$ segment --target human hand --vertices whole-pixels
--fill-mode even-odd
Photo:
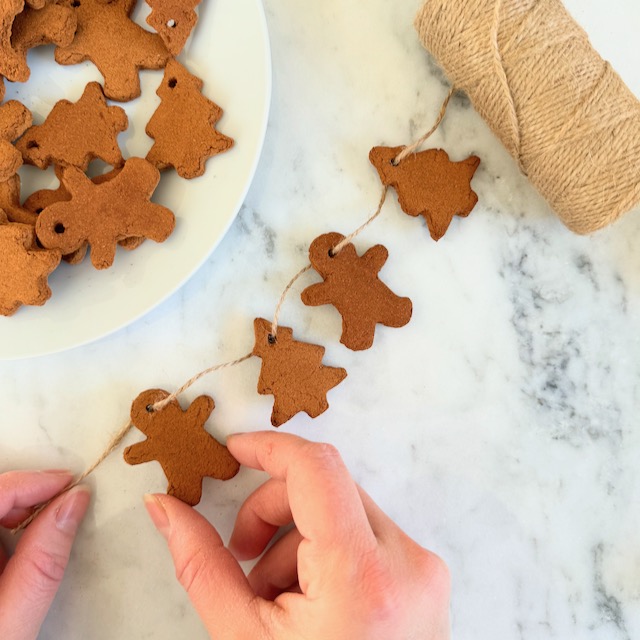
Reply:
[[[9,559],[0,545],[0,639],[5,640],[31,640],[37,637],[41,626],[62,580],[77,529],[85,514],[90,500],[89,488],[81,485],[58,497],[29,525],[17,545],[14,556]],[[49,500],[70,484],[73,475],[66,471],[38,472],[15,471],[0,474],[0,527],[13,529],[31,514],[31,508]]]
[[[312,443],[288,434],[264,432],[231,436],[226,443],[232,453],[245,466],[266,471],[271,477],[250,496],[240,508],[228,550],[213,527],[197,512],[175,498],[164,495],[146,496],[146,506],[157,528],[167,539],[178,577],[213,639],[344,640],[444,640],[449,638],[449,572],[443,561],[408,538],[352,479],[336,449],[329,445]],[[262,553],[280,527],[293,523],[296,527],[277,540],[246,578],[237,560],[253,559]]]

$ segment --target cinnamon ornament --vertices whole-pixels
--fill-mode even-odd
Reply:
[[[21,51],[16,51],[13,46],[11,40],[13,24],[17,15],[21,13],[24,7],[24,0],[0,0],[0,76],[4,77],[13,82],[23,82],[27,80],[30,74],[24,55]]]
[[[60,46],[67,46],[72,42],[77,28],[77,21],[74,9],[52,2],[37,8],[27,5],[14,21],[11,36],[11,43],[16,52],[22,55],[26,64],[27,50],[49,44],[54,44]]]
[[[36,223],[38,237],[44,247],[60,249],[65,254],[78,250],[87,241],[91,247],[91,262],[98,270],[110,267],[114,261],[117,243],[125,238],[144,237],[159,242],[166,240],[172,232],[175,224],[175,217],[169,209],[149,201],[160,179],[158,170],[141,157],[127,160],[122,170],[113,178],[101,184],[95,184],[80,170],[75,167],[67,167],[62,174],[62,181],[65,188],[71,195],[70,201],[56,203],[43,210]]]
[[[345,237],[338,233],[329,233],[316,238],[311,245],[309,255],[312,266],[323,277],[324,282],[311,285],[302,292],[302,301],[309,306],[333,304],[342,316],[342,329],[341,342],[351,350],[369,349],[373,345],[376,323],[391,327],[402,327],[408,323],[412,314],[412,304],[410,298],[396,296],[379,278],[378,274],[388,258],[388,251],[383,245],[377,245],[368,249],[364,255],[359,257],[353,244],[348,243],[334,255],[333,250]]]
[[[277,336],[271,335],[272,325],[268,320],[258,318],[254,320],[255,342],[253,354],[263,359],[258,385],[258,393],[264,395],[273,395],[275,400],[271,418],[272,426],[279,427],[299,412],[304,411],[314,419],[329,408],[326,396],[328,391],[339,384],[348,375],[344,369],[322,365],[322,361],[325,351],[324,347],[294,340],[292,328],[278,327]]]
[[[61,256],[59,251],[41,250],[36,247],[34,230],[32,226],[8,222],[3,213],[0,223],[0,315],[9,316],[14,314],[21,305],[42,305],[51,297],[51,291],[48,285],[48,277],[60,263]]]
[[[23,162],[21,154],[15,147],[12,142],[19,137],[31,126],[32,120],[31,112],[21,103],[15,100],[11,100],[0,106],[0,182],[4,182],[15,174]]]
[[[81,98],[75,103],[63,99],[56,103],[43,124],[30,127],[16,145],[27,163],[32,164],[43,170],[53,163],[65,166],[76,166],[86,171],[91,161],[97,157],[110,165],[117,166],[123,164],[123,157],[117,141],[117,135],[128,127],[128,119],[123,109],[116,106],[108,106],[100,84],[96,82],[90,82],[86,86]]]
[[[233,140],[217,131],[214,127],[223,114],[221,108],[202,94],[203,80],[189,73],[178,61],[171,60],[167,65],[162,83],[157,91],[157,95],[161,98],[161,102],[146,128],[146,133],[155,141],[146,158],[161,170],[172,166],[182,178],[191,179],[204,174],[206,160],[229,149],[233,144]]]
[[[445,150],[431,149],[409,155],[396,166],[393,161],[405,147],[374,147],[370,153],[370,160],[377,170],[383,184],[396,188],[400,205],[405,213],[412,216],[424,215],[432,238],[437,241],[446,233],[454,215],[465,217],[471,212],[478,200],[476,193],[470,188],[470,182],[480,162],[478,156],[472,156],[460,162],[451,162]]]
[[[177,399],[173,400],[160,409],[153,409],[154,404],[167,398],[170,394],[164,390],[155,389],[142,392],[134,401],[131,410],[131,421],[148,439],[124,449],[124,459],[128,464],[135,465],[155,460],[159,462],[168,480],[167,493],[192,506],[200,502],[202,494],[202,481],[205,476],[227,481],[238,473],[240,465],[227,449],[205,430],[205,425],[215,406],[213,399],[207,396],[200,396],[183,412]]]
[[[37,221],[37,216],[46,208],[58,202],[70,201],[71,195],[64,186],[62,180],[63,168],[58,165],[55,168],[56,176],[60,183],[57,189],[42,189],[35,192],[28,197],[22,205],[22,209],[32,213],[34,217],[33,224]],[[63,260],[72,265],[81,263],[84,259],[88,250],[89,246],[86,241],[81,247],[72,253],[63,255]],[[108,172],[91,178],[92,182],[97,185],[108,181],[112,179],[120,173],[121,168],[117,167]],[[119,240],[118,244],[127,250],[132,250],[138,247],[145,239],[132,237]]]
[[[165,45],[173,56],[179,55],[197,22],[198,16],[194,10],[196,6],[200,4],[201,0],[147,0],[147,4],[151,7],[152,11],[147,18],[147,23],[154,28],[161,37]]]
[[[19,175],[15,174],[5,181],[0,183],[0,207],[5,213],[9,221],[34,226],[37,220],[37,215],[20,205],[21,195],[21,180]]]
[[[64,65],[73,65],[88,60],[92,61],[104,77],[104,92],[107,97],[120,101],[128,101],[140,96],[139,69],[162,69],[171,56],[158,35],[145,30],[129,18],[138,0],[113,0],[106,2],[99,0],[59,0],[60,4],[72,7],[76,14],[78,27],[73,41],[70,45],[56,48],[55,58],[58,63]]]

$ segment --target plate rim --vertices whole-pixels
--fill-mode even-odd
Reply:
[[[59,346],[21,355],[7,355],[0,353],[0,362],[15,362],[31,360],[69,352],[97,342],[126,329],[157,308],[186,285],[201,268],[220,244],[237,218],[252,185],[263,153],[270,113],[273,89],[273,67],[271,43],[263,0],[254,0],[261,31],[263,36],[262,41],[265,69],[265,97],[259,133],[256,139],[256,151],[248,173],[246,182],[238,197],[238,204],[235,211],[228,219],[217,238],[194,266],[172,287],[156,300],[147,308],[131,316],[127,321],[112,328],[67,346]]]

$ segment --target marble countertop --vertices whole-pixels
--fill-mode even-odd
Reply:
[[[413,299],[414,317],[405,329],[379,329],[372,350],[353,354],[338,343],[340,320],[333,308],[305,308],[294,293],[283,309],[282,322],[307,339],[327,346],[325,362],[346,367],[350,377],[329,394],[330,410],[314,421],[299,415],[282,429],[337,445],[357,480],[411,536],[446,559],[453,577],[452,619],[457,640],[539,638],[622,640],[640,637],[640,428],[640,254],[632,239],[640,235],[638,212],[590,238],[572,235],[554,216],[469,104],[458,96],[433,140],[458,160],[473,152],[483,159],[473,183],[480,202],[468,220],[455,219],[447,236],[435,245],[421,222],[402,214],[393,195],[382,216],[355,241],[360,251],[382,240],[391,252],[383,277],[394,290]],[[66,353],[25,361],[0,363],[0,467],[86,467],[126,418],[131,400],[143,389],[158,386],[172,390],[201,368],[245,354],[253,345],[252,318],[270,315],[285,283],[305,262],[309,242],[323,231],[353,231],[376,206],[380,183],[367,158],[372,145],[408,143],[430,126],[446,92],[442,74],[418,42],[411,23],[419,1],[388,2],[265,0],[274,66],[272,110],[261,164],[240,214],[220,246],[187,285],[142,320],[98,342]],[[141,502],[144,492],[164,490],[165,481],[156,464],[130,468],[115,454],[90,477],[95,496],[63,585],[42,633],[43,640],[203,638],[207,636],[176,580],[164,541],[156,534]],[[255,394],[259,363],[254,360],[198,383],[185,398],[209,392],[217,403],[211,428],[219,435],[268,427],[272,398]],[[598,7],[572,0],[566,3],[635,92],[640,95],[640,60],[636,34],[640,16],[635,0],[614,0]],[[230,483],[206,482],[201,510],[227,538],[240,503],[263,477],[245,469]]]

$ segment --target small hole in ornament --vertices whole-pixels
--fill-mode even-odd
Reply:
[[[176,87],[178,83],[178,80],[175,78],[171,78],[168,82],[168,86],[172,89]]]
[[[396,158],[392,158],[390,161],[390,164],[395,167],[397,167],[399,163],[397,162]]]
[[[56,234],[63,234],[65,231],[66,230],[64,224],[62,223],[58,223],[54,226],[54,230]]]
[[[330,248],[328,251],[328,256],[329,258],[333,258],[337,255],[336,254],[333,248]]]
[[[146,411],[149,413],[154,413],[155,410],[154,409],[153,405],[149,404],[146,407]]]
[[[30,140],[27,144],[27,148],[30,149],[35,149],[39,148],[39,144],[34,140]]]
[[[270,333],[269,335],[268,333],[268,341],[270,345],[274,345],[277,341],[277,337],[274,335]]]
[[[172,19],[171,19],[167,21],[166,26],[170,28],[175,28],[177,25],[176,21]]]

